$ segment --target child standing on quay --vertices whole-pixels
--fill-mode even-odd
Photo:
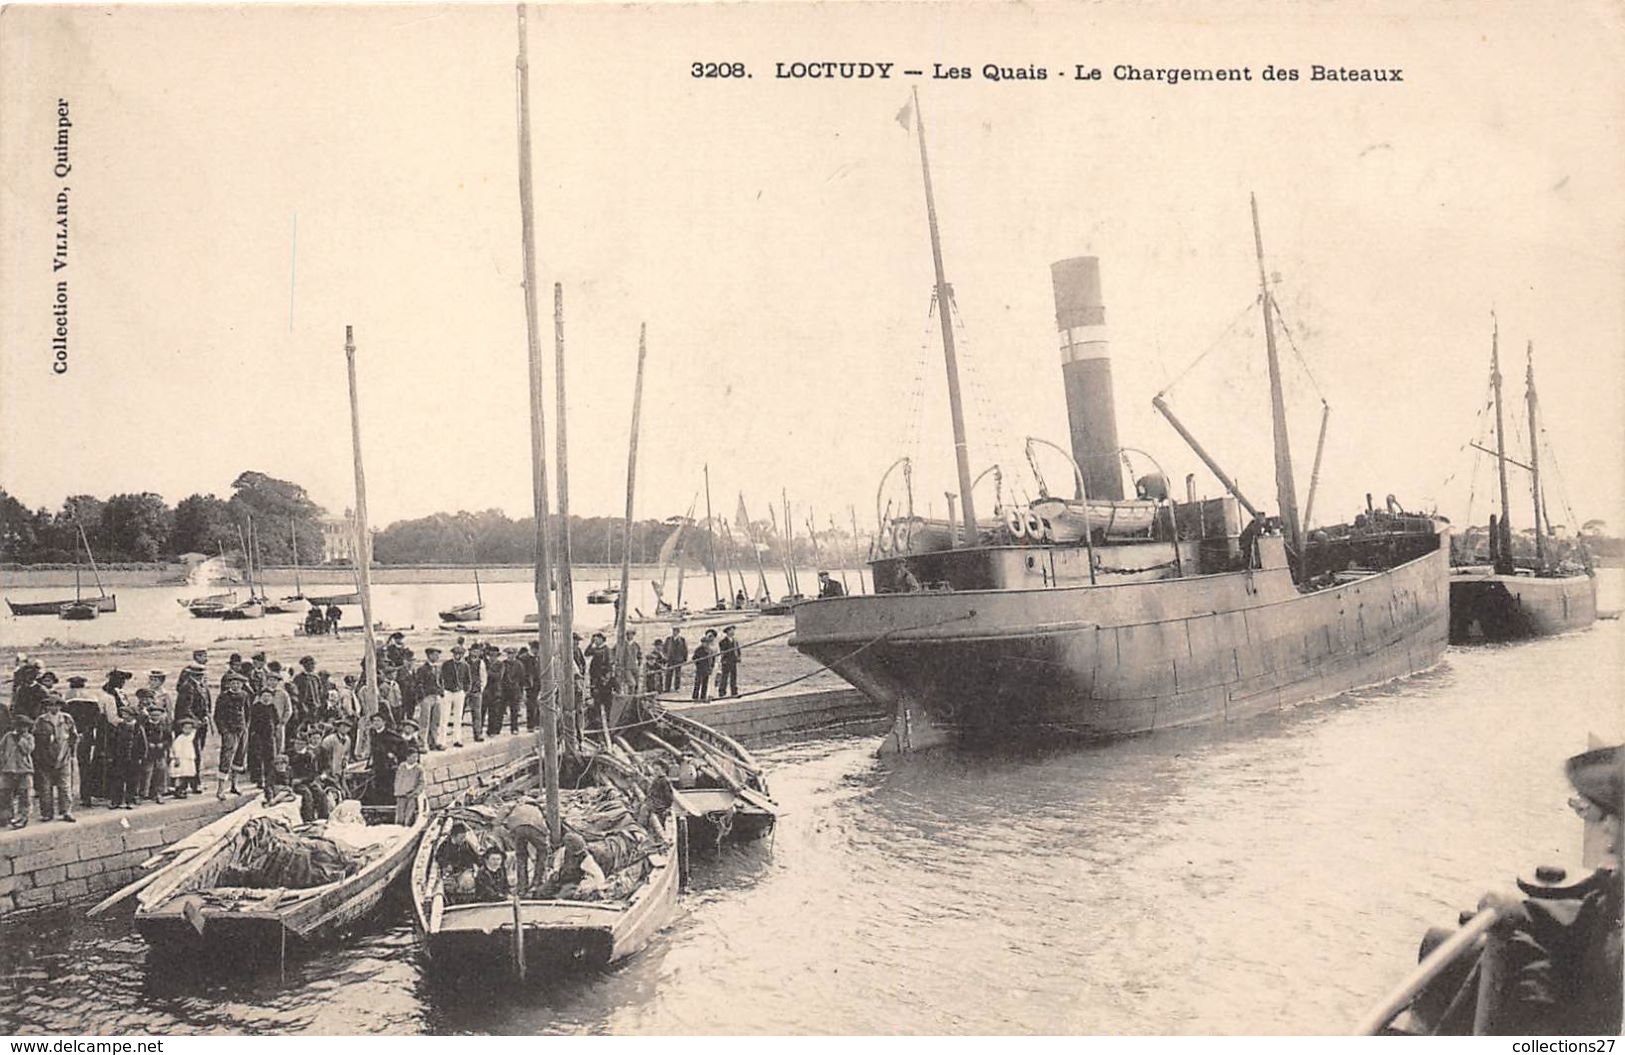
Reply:
[[[398,766],[395,773],[394,790],[396,801],[396,815],[395,822],[400,825],[408,826],[415,822],[418,795],[423,785],[424,778],[418,750],[414,748],[408,751],[405,761]]]

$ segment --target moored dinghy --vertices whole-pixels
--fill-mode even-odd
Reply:
[[[695,719],[666,708],[645,697],[638,704],[643,720],[631,723],[622,740],[647,765],[667,774],[673,789],[674,805],[688,819],[690,838],[701,843],[719,844],[726,839],[747,841],[763,837],[776,825],[779,807],[770,794],[762,768],[750,752],[733,739]]]

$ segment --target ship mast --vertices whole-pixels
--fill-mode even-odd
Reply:
[[[1301,571],[1307,568],[1297,514],[1297,506],[1279,360],[1273,324],[1272,300],[1266,276],[1256,195],[1252,195],[1251,201],[1255,246],[1258,265],[1270,387],[1277,491],[1280,518],[1288,544],[1298,557]]]
[[[549,500],[545,450],[542,361],[535,254],[535,231],[532,197],[531,141],[529,119],[529,79],[525,7],[521,3],[517,8],[518,21],[519,173],[523,260],[523,288],[527,329],[533,497],[533,513],[535,525],[534,586],[538,616],[538,661],[542,669],[542,773],[547,823],[555,846],[562,840],[559,793],[559,768],[556,710],[561,693],[549,691],[548,682],[555,691],[560,683],[561,673],[556,666],[551,609],[551,542],[548,515]]]
[[[721,596],[716,573],[717,562],[715,532],[716,527],[713,515],[709,482],[708,462],[703,467],[705,487],[707,522],[707,532],[714,594],[717,600],[721,600]]]
[[[1546,570],[1546,555],[1545,533],[1550,523],[1543,523],[1542,502],[1538,456],[1538,441],[1537,400],[1533,369],[1533,348],[1530,340],[1527,351],[1528,361],[1526,376],[1526,393],[1530,447],[1530,467],[1534,514],[1535,540],[1537,560],[1542,571]]]
[[[966,544],[974,545],[978,537],[972,496],[971,475],[959,381],[956,350],[951,318],[949,286],[946,280],[931,176],[928,162],[925,127],[916,87],[913,96],[935,277],[935,291],[942,333],[950,408]]]
[[[1492,311],[1492,369],[1491,376],[1496,422],[1497,464],[1498,469],[1501,516],[1494,550],[1497,555],[1494,571],[1498,574],[1511,574],[1513,570],[1511,544],[1511,530],[1509,524],[1509,491],[1507,473],[1507,458],[1505,441],[1502,392],[1502,377],[1499,364],[1498,339],[1498,321]]]

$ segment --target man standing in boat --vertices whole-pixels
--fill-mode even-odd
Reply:
[[[314,722],[317,718],[322,705],[322,692],[316,669],[316,662],[312,656],[306,655],[299,660],[300,672],[294,675],[291,682],[290,695],[293,706],[293,725],[299,725]]]
[[[604,633],[595,631],[584,653],[586,658],[589,689],[596,713],[590,716],[593,721],[608,714],[613,692],[613,661]]]
[[[846,592],[844,586],[839,582],[831,578],[829,572],[820,570],[817,574],[819,585],[819,598],[842,597]]]
[[[719,699],[729,696],[737,697],[739,693],[738,686],[738,669],[740,661],[740,648],[735,636],[735,626],[730,625],[725,628],[717,649],[720,669],[717,684],[717,695]]]

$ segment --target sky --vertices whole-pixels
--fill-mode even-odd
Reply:
[[[731,514],[742,491],[757,518],[786,490],[803,516],[873,523],[880,476],[900,454],[914,454],[916,502],[940,513],[954,481],[942,359],[928,313],[933,281],[916,143],[894,118],[916,85],[925,111],[946,268],[961,315],[971,472],[998,462],[1015,498],[1035,492],[1021,452],[1024,436],[1067,442],[1048,264],[1075,255],[1100,257],[1121,441],[1208,495],[1221,489],[1149,403],[1168,384],[1171,406],[1256,502],[1276,506],[1249,193],[1258,197],[1268,273],[1294,342],[1282,344],[1299,501],[1307,494],[1322,394],[1331,407],[1314,520],[1346,520],[1370,493],[1482,522],[1493,476],[1464,444],[1482,436],[1493,310],[1498,316],[1509,419],[1521,422],[1525,347],[1533,340],[1554,517],[1625,521],[1625,221],[1621,9],[1593,1],[1553,19],[1542,3],[1225,5],[1222,19],[1176,4],[576,6],[533,8],[530,22],[536,213],[549,452],[554,448],[551,285],[564,285],[571,510],[598,516],[622,510],[639,324],[649,327],[635,510],[641,519],[703,509],[702,467],[710,465],[713,506]],[[297,481],[334,513],[354,503],[343,327],[355,326],[369,501],[374,526],[447,509],[531,510],[529,406],[518,190],[513,7],[11,8],[0,16],[0,482],[29,506],[56,507],[67,494],[154,490],[173,503],[195,491],[223,495],[246,468]],[[1251,83],[1173,84],[1114,80],[1117,64],[1252,68]],[[888,80],[778,79],[776,62],[894,62]],[[1310,82],[1311,64],[1404,69],[1402,84]],[[69,280],[69,370],[51,371],[54,283]],[[69,266],[52,271],[56,194],[69,186]],[[59,99],[68,100],[72,172],[54,174]],[[989,82],[985,65],[1045,67],[1046,81]],[[692,63],[744,62],[749,79],[693,78]],[[935,63],[972,69],[966,81],[899,76]],[[1514,472],[1514,525],[1526,527],[1527,484]],[[1298,83],[1263,82],[1266,64],[1301,69]],[[1095,83],[1067,77],[1078,62],[1105,70]],[[1041,455],[1051,481],[1068,470]]]

